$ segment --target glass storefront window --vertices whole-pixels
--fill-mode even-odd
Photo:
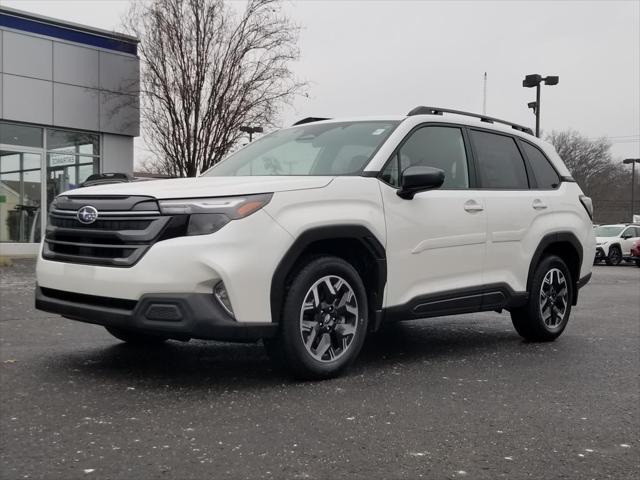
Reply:
[[[99,172],[99,160],[94,157],[76,155],[53,153],[47,153],[47,160],[48,181],[47,186],[47,204],[50,204],[57,195],[67,190],[77,188],[91,175]]]
[[[0,122],[0,242],[24,242],[35,243],[39,242],[46,215],[46,208],[55,196],[64,191],[79,187],[89,176],[100,171],[100,134],[34,127],[4,122]]]
[[[27,242],[34,243],[40,241],[41,227],[41,155],[36,153],[7,151],[0,149],[0,242]]]
[[[0,122],[0,144],[14,145],[24,147],[39,148],[43,147],[43,132],[42,128],[8,123],[4,122]]]
[[[99,155],[99,135],[86,133],[51,129],[47,129],[47,150],[50,152],[67,152],[72,154],[93,155]]]

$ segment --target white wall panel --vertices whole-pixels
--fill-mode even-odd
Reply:
[[[53,92],[54,103],[53,108],[54,115],[53,124],[57,126],[96,131],[99,130],[99,116],[100,94],[99,90],[57,83],[54,83]]]
[[[53,81],[92,88],[99,88],[99,52],[94,49],[86,48],[54,41],[53,48]]]
[[[100,112],[100,131],[134,136],[139,136],[139,98],[134,96],[109,92],[101,91]]]
[[[52,41],[40,38],[8,31],[4,31],[2,44],[3,52],[3,72],[8,73],[46,80],[52,80]]]
[[[11,120],[49,125],[52,124],[53,96],[52,87],[52,83],[48,81],[10,75],[3,72],[3,92],[3,118]]]
[[[102,157],[101,172],[114,172],[133,173],[133,166],[134,144],[132,137],[120,135],[103,134]]]
[[[116,92],[132,94],[137,94],[139,89],[139,58],[109,53],[100,51],[100,88],[106,90]]]

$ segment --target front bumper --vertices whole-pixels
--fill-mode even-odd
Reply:
[[[145,294],[138,301],[80,294],[36,286],[35,305],[37,309],[61,315],[67,318],[93,324],[121,328],[183,340],[194,338],[216,340],[249,342],[274,336],[278,326],[276,323],[240,323],[230,317],[210,294],[194,293],[177,293]]]
[[[139,301],[146,295],[163,296],[178,292],[211,295],[214,287],[220,281],[224,281],[237,323],[278,322],[279,318],[271,318],[270,290],[273,273],[282,257],[292,242],[292,237],[268,215],[261,210],[244,219],[232,221],[214,234],[180,237],[157,242],[131,267],[120,267],[71,263],[46,259],[40,255],[36,268],[38,284],[42,287],[85,295]]]

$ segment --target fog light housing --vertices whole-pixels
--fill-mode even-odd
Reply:
[[[229,298],[228,293],[224,284],[222,280],[214,286],[214,295],[220,304],[229,315],[235,318],[234,314]]]

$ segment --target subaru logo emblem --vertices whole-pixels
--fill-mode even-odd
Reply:
[[[77,217],[78,221],[84,224],[91,224],[95,222],[98,217],[98,213],[97,209],[92,206],[84,206],[77,211]]]

